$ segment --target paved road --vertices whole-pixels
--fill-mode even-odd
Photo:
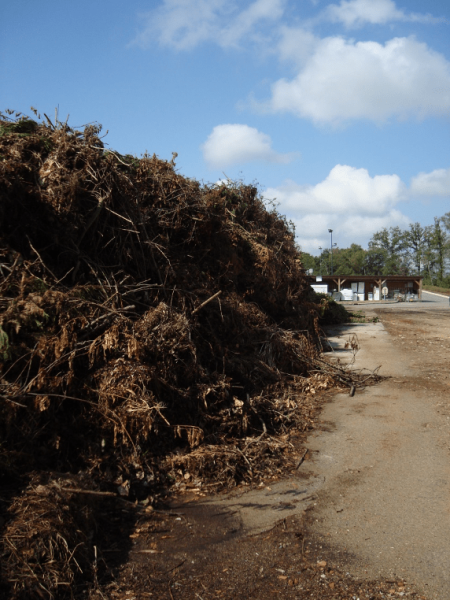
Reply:
[[[449,297],[423,291],[422,294],[422,301],[410,302],[390,303],[388,302],[385,304],[381,302],[376,304],[368,302],[357,306],[360,308],[374,310],[378,309],[383,310],[420,310],[441,309],[450,307],[449,301]]]
[[[382,323],[345,327],[334,331],[333,345],[342,345],[349,334],[357,332],[361,347],[356,358],[356,367],[371,369],[382,364],[381,372],[392,378],[351,398],[346,394],[337,395],[324,411],[323,419],[329,423],[330,431],[318,433],[308,444],[315,455],[314,471],[326,481],[320,491],[312,522],[312,530],[332,557],[340,556],[344,567],[359,576],[376,577],[401,577],[416,584],[429,599],[444,600],[450,599],[450,411],[447,374],[450,345],[450,311],[447,300],[424,293],[424,303],[387,305],[377,312],[384,321],[383,314],[390,321],[387,329]]]
[[[425,303],[432,307],[431,302],[434,306],[437,304],[445,305],[449,306],[449,296],[422,291],[422,303]]]

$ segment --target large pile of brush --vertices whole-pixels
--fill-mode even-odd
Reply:
[[[90,524],[94,503],[79,504],[83,489],[100,494],[122,494],[125,498],[151,500],[162,489],[190,485],[204,489],[257,478],[284,460],[282,436],[293,427],[303,432],[311,426],[311,404],[303,392],[332,384],[330,376],[318,373],[318,311],[305,278],[291,227],[275,210],[268,211],[254,186],[232,184],[204,186],[175,172],[175,164],[148,155],[139,159],[104,149],[95,125],[76,132],[64,124],[0,115],[0,475],[10,491],[0,498],[3,512],[2,575],[12,597],[62,597],[73,592],[75,583],[94,577],[86,567],[95,547]],[[36,514],[32,526],[24,514]]]

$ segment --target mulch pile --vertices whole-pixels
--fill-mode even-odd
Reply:
[[[94,124],[79,132],[60,122],[40,121],[0,113],[0,476],[4,484],[0,495],[1,573],[4,588],[11,598],[62,598],[86,592],[97,583],[99,546],[98,521],[107,504],[135,501],[154,504],[168,490],[191,488],[213,491],[244,481],[254,482],[289,463],[290,431],[305,432],[313,425],[315,392],[337,385],[358,385],[358,376],[320,359],[319,320],[321,309],[307,284],[291,226],[274,210],[268,210],[253,186],[236,184],[206,186],[178,174],[174,164],[146,154],[140,159],[105,149]]]

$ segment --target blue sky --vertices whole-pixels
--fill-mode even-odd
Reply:
[[[30,114],[30,105],[52,117],[57,106],[61,121],[69,114],[69,124],[76,127],[96,120],[109,132],[104,141],[119,152],[140,155],[147,151],[167,160],[177,151],[177,169],[185,175],[211,184],[225,178],[257,183],[266,198],[276,198],[279,211],[295,223],[298,242],[305,251],[317,254],[319,246],[329,246],[328,228],[333,228],[333,239],[341,248],[357,242],[365,248],[372,234],[379,229],[418,221],[424,225],[450,210],[450,2],[446,0],[335,0],[141,0],[117,1],[16,0],[3,6],[0,24],[0,109],[10,108]]]

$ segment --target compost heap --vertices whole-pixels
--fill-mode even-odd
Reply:
[[[100,127],[89,125],[82,132],[70,129],[65,123],[0,116],[0,476],[3,483],[0,501],[2,537],[1,555],[3,585],[11,598],[67,598],[97,581],[97,552],[101,552],[98,522],[106,503],[114,500],[152,502],[172,488],[216,489],[245,481],[255,481],[289,461],[289,431],[307,431],[311,424],[312,392],[333,385],[335,379],[319,367],[318,308],[304,274],[290,226],[275,210],[267,210],[255,187],[241,184],[205,185],[176,173],[175,164],[147,155],[139,159],[106,150],[99,137]]]

